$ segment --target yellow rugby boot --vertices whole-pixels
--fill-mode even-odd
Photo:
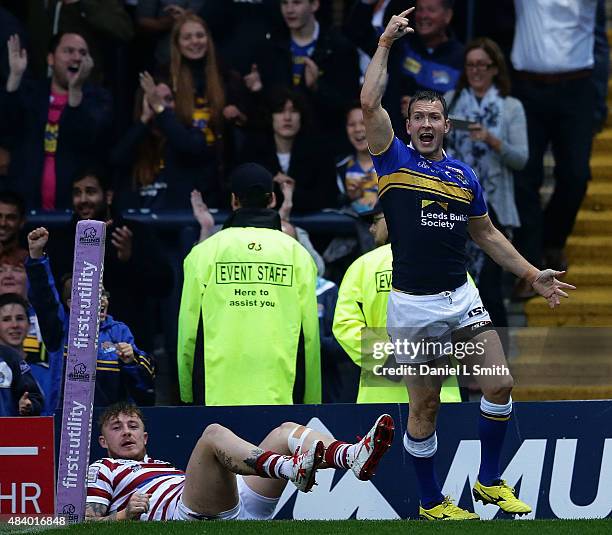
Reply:
[[[480,518],[477,514],[461,508],[454,504],[453,500],[447,495],[442,503],[429,509],[426,509],[419,505],[419,517],[424,520],[477,520]]]
[[[484,486],[477,480],[472,492],[475,500],[480,501],[484,504],[494,504],[501,508],[505,513],[512,514],[525,515],[532,512],[531,507],[516,497],[514,488],[508,486],[504,480],[499,480],[499,485]]]

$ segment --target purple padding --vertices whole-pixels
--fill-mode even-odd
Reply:
[[[69,332],[67,343],[67,356],[65,370],[63,408],[56,500],[56,514],[65,516],[70,524],[85,520],[86,488],[95,383],[99,325],[99,316],[105,245],[105,223],[87,219],[77,223],[75,239]]]

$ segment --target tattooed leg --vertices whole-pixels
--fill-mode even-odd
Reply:
[[[191,509],[196,512],[207,515],[215,515],[231,509],[237,505],[238,501],[237,487],[235,474],[254,475],[258,473],[256,469],[256,461],[264,451],[237,436],[231,431],[218,424],[212,424],[207,427],[194,448],[187,467],[185,486],[182,496],[183,502]]]

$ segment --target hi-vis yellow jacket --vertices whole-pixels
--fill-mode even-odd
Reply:
[[[333,324],[333,333],[340,344],[356,364],[361,367],[360,383],[357,400],[358,403],[408,403],[408,394],[403,380],[395,383],[384,377],[376,376],[372,370],[372,363],[362,362],[362,333],[364,328],[374,328],[382,340],[386,335],[386,324],[388,297],[391,289],[392,261],[391,244],[387,244],[367,253],[356,259],[346,272],[339,289]],[[462,401],[456,377],[450,377],[443,384],[440,396],[442,402],[457,402]]]
[[[178,357],[180,396],[183,402],[194,402],[194,392],[203,391],[205,405],[264,405],[321,402],[320,346],[316,294],[316,267],[309,253],[294,239],[276,229],[247,227],[232,227],[221,231],[194,247],[184,261],[184,282],[179,316]],[[194,366],[202,372],[204,385],[193,384]],[[200,320],[203,328],[198,335]]]

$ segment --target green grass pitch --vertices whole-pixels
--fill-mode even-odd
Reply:
[[[490,521],[454,522],[392,521],[364,521],[354,520],[332,521],[275,521],[255,522],[251,521],[207,522],[157,522],[141,523],[137,522],[87,523],[60,529],[44,529],[45,535],[170,535],[249,535],[253,534],[278,535],[339,535],[372,533],[376,535],[403,535],[467,533],[471,535],[513,535],[532,534],[543,535],[608,534],[612,533],[612,519],[600,520],[550,520],[516,521],[502,520]],[[42,528],[35,529],[11,528],[5,525],[0,525],[0,533],[27,533],[42,532]]]

